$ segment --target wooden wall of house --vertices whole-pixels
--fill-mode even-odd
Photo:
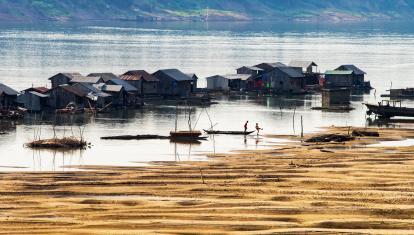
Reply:
[[[352,87],[353,85],[353,76],[351,75],[339,75],[333,74],[335,75],[326,74],[325,77],[325,86],[328,87]]]
[[[270,81],[271,85],[271,90],[276,93],[282,93],[299,92],[302,88],[301,81],[296,81],[288,76],[287,74],[277,69],[275,69],[264,75],[266,79]]]
[[[51,108],[56,109],[61,109],[66,107],[69,103],[73,102],[80,108],[84,108],[86,103],[86,98],[84,97],[80,97],[72,93],[67,91],[60,87],[51,90],[48,104]]]
[[[155,95],[159,94],[159,82],[144,82],[143,84],[143,88],[142,88],[144,96],[145,95]]]
[[[50,78],[52,84],[52,88],[55,88],[61,85],[68,84],[70,80],[69,78],[62,74],[58,74]]]
[[[159,85],[159,90],[161,95],[170,96],[187,96],[191,94],[191,90],[192,86],[191,81],[182,81],[178,82],[161,72],[158,72],[153,75],[155,76],[160,80]]]
[[[17,95],[13,96],[7,95],[3,93],[4,94],[0,94],[0,109],[5,109],[12,108],[16,107]]]

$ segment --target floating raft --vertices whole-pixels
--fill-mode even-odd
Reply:
[[[204,130],[204,132],[206,132],[207,134],[226,135],[249,135],[255,132],[256,131],[246,131],[248,132],[240,131],[222,131],[208,130]]]

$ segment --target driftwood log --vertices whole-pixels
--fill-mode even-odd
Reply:
[[[305,142],[310,143],[314,143],[323,142],[327,143],[328,142],[345,142],[349,141],[354,140],[354,137],[348,135],[338,134],[323,134],[325,135],[320,135],[312,137],[306,140],[305,141]]]
[[[352,132],[352,136],[359,137],[378,137],[380,136],[379,132],[375,131],[367,131],[359,130],[355,130]]]

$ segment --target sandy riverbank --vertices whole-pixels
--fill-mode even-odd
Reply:
[[[365,233],[411,233],[414,228],[414,147],[365,147],[368,144],[383,140],[398,140],[414,136],[414,130],[401,130],[380,129],[381,138],[363,138],[344,144],[305,144],[294,142],[268,150],[212,156],[209,162],[156,163],[150,167],[88,167],[88,171],[51,173],[0,173],[0,234],[54,234],[58,233],[87,234],[128,234],[151,233],[171,234],[184,233],[227,233],[231,234],[270,233],[280,232],[293,234],[315,232],[330,234],[334,232]],[[348,133],[348,128],[328,128],[325,132]]]

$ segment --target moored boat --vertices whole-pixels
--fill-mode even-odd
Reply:
[[[205,130],[203,131],[207,133],[207,134],[214,135],[249,135],[255,132],[256,131],[246,131],[248,132],[240,131],[226,131],[210,130]]]
[[[384,118],[389,119],[389,118],[398,116],[403,117],[414,117],[414,108],[411,108],[403,107],[401,101],[390,101],[387,100],[380,102],[377,104],[365,104],[368,109],[367,114],[370,115],[375,114],[382,118]]]

